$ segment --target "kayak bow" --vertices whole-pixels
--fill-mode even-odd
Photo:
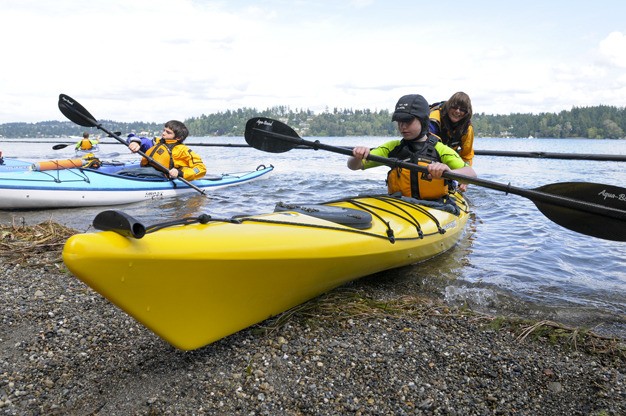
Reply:
[[[213,219],[205,215],[192,225],[188,219],[163,226],[145,227],[127,215],[106,210],[94,219],[94,227],[110,231],[74,235],[66,242],[62,258],[72,273],[124,311],[175,347],[186,350],[196,349],[282,312],[347,282],[373,273],[430,259],[453,247],[461,237],[468,218],[468,207],[461,194],[453,197],[461,211],[458,216],[440,209],[427,207],[388,196],[364,196],[326,203],[302,206],[280,205],[274,213],[226,219]]]

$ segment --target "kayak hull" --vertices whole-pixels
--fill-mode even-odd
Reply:
[[[148,179],[117,175],[115,171],[130,167],[124,164],[113,167],[104,166],[99,169],[66,169],[39,171],[26,169],[0,171],[0,209],[8,210],[105,206],[119,205],[157,199],[164,199],[199,192],[193,188],[178,180],[170,181],[158,179]],[[261,166],[254,170],[243,172],[227,173],[190,182],[195,186],[206,191],[240,184],[265,177],[273,170],[273,166]]]
[[[76,235],[68,239],[63,251],[64,262],[73,274],[169,343],[182,350],[196,349],[273,316],[354,279],[381,271],[422,261],[433,257],[455,246],[462,234],[468,217],[465,201],[458,195],[458,202],[465,208],[458,217],[440,210],[405,204],[388,197],[362,197],[327,204],[331,206],[354,208],[362,203],[389,222],[389,229],[375,214],[370,228],[360,230],[294,211],[285,211],[240,218],[235,222],[213,222],[165,228],[139,239],[125,237],[112,231]],[[424,238],[419,237],[414,221],[420,224]],[[388,229],[393,230],[393,242],[389,239]],[[395,215],[384,214],[391,209]]]

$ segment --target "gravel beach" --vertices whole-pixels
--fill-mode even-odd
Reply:
[[[9,227],[2,227],[0,285],[1,312],[0,333],[0,415],[414,415],[626,415],[626,351],[623,341],[606,339],[549,323],[512,321],[448,307],[435,297],[393,297],[372,277],[359,280],[272,319],[239,332],[196,351],[184,352],[173,348],[75,278],[64,267],[59,257],[64,235],[46,236],[46,230],[35,230],[35,242],[27,243]]]

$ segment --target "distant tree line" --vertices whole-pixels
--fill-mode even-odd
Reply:
[[[557,138],[578,137],[596,139],[602,139],[607,138],[611,139],[626,138],[626,107],[602,106],[589,107],[575,107],[570,111],[562,111],[558,113],[541,113],[536,115],[528,114],[493,115],[478,114],[474,116],[472,121],[476,132],[483,137],[528,137]]]
[[[96,135],[107,136],[103,132],[95,128],[87,128],[79,126],[69,121],[44,121],[35,123],[26,123],[20,122],[0,124],[0,137],[11,138],[33,138],[56,137],[60,138],[77,137],[82,137],[83,132],[87,131],[91,134]],[[101,125],[113,132],[122,132],[123,136],[131,132],[147,132],[160,134],[163,125],[160,123],[151,123],[141,122],[123,123],[107,120],[100,120]]]
[[[247,119],[260,116],[278,119],[293,127],[301,136],[397,136],[396,124],[391,121],[391,113],[387,110],[372,111],[368,110],[338,109],[329,110],[316,114],[307,109],[297,109],[293,110],[286,106],[277,106],[261,111],[251,108],[244,108],[195,117],[184,120],[190,131],[190,135],[195,137],[212,136],[243,136]],[[472,120],[477,137],[530,137],[557,138],[580,137],[596,139],[608,138],[613,139],[626,138],[626,108],[602,105],[591,107],[575,107],[571,110],[558,113],[488,115],[483,113],[475,114]],[[10,138],[60,137],[79,136],[86,130],[94,134],[103,134],[95,129],[86,129],[68,121],[45,121],[36,123],[10,123],[0,124],[0,136]],[[105,120],[100,123],[111,131],[121,131],[124,136],[130,132],[139,133],[143,132],[150,136],[159,136],[163,127],[161,123],[141,122],[123,123]]]

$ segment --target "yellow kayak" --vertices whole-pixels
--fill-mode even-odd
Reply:
[[[203,223],[167,224],[145,228],[141,224],[116,220],[119,211],[104,211],[101,222],[113,222],[110,227],[101,225],[96,228],[112,230],[74,235],[65,243],[62,259],[73,274],[159,336],[177,348],[187,350],[199,348],[275,315],[352,280],[384,270],[411,264],[431,258],[451,248],[460,239],[468,218],[468,205],[459,193],[450,196],[460,210],[459,215],[386,195],[356,197],[315,205],[278,205],[274,213],[217,220],[203,215],[198,220]]]

